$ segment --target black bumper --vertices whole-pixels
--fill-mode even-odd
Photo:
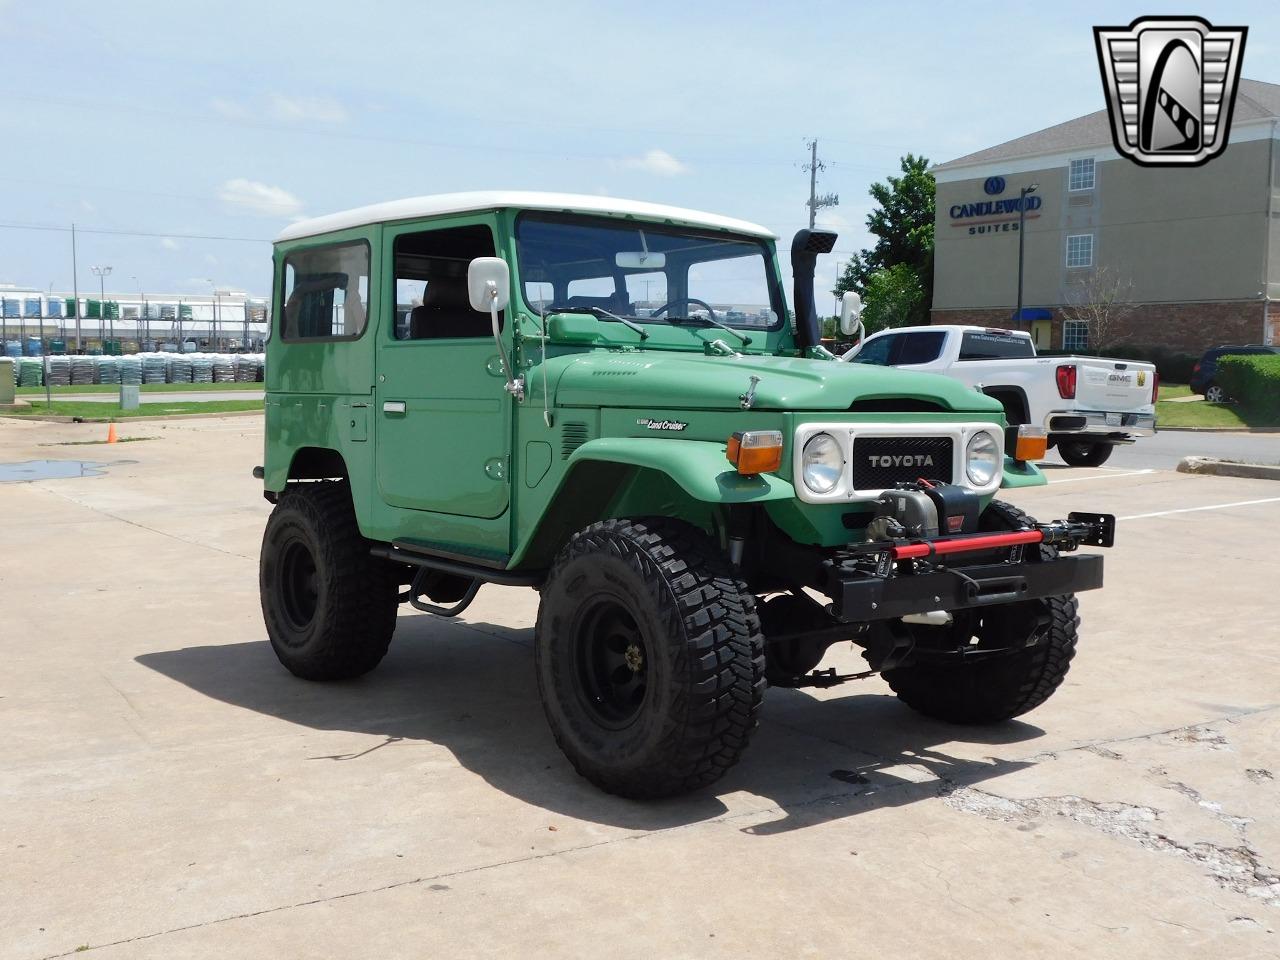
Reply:
[[[1020,563],[991,563],[882,576],[861,571],[830,570],[826,592],[833,603],[833,614],[845,622],[868,622],[939,610],[955,611],[1042,598],[1100,588],[1103,584],[1103,556],[1086,554],[1024,561]]]

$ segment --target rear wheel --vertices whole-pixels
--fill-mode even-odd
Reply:
[[[1060,440],[1057,444],[1057,448],[1064,462],[1072,466],[1087,467],[1098,467],[1107,461],[1113,452],[1114,444],[1103,442],[1076,440]]]
[[[1213,403],[1223,403],[1229,400],[1223,388],[1216,384],[1210,384],[1205,391],[1205,401]]]
[[[311,680],[337,680],[355,678],[374,668],[386,653],[397,621],[397,582],[388,564],[371,556],[369,543],[359,532],[346,482],[322,482],[293,485],[281,496],[268,521],[260,556],[260,595],[265,624],[272,647],[282,664],[297,676]]]
[[[886,671],[883,676],[900,700],[919,712],[948,722],[971,724],[1000,722],[1030,711],[1047,700],[1064,680],[1075,652],[1079,622],[1074,594],[992,607],[981,611],[957,613],[955,622],[945,627],[911,626],[918,648],[916,659],[906,666]],[[992,531],[1012,530],[1032,522],[1025,513],[1010,505],[994,500],[982,517],[982,529]],[[1041,545],[1042,556],[1057,557],[1056,548]]]
[[[542,591],[535,640],[535,664],[544,707],[554,738],[578,772],[606,791],[633,798],[652,798],[682,793],[714,782],[739,759],[755,726],[764,687],[763,641],[755,600],[703,531],[675,520],[652,518],[600,522],[576,534],[561,552]]]

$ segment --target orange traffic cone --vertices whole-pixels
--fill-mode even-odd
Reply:
[[[117,438],[116,423],[110,422],[106,443],[110,444],[117,443]]]

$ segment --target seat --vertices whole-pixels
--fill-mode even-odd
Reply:
[[[409,339],[475,338],[489,335],[491,328],[489,316],[471,309],[465,277],[441,276],[428,280],[422,304],[411,311]]]

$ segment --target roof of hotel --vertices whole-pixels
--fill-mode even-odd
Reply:
[[[1112,142],[1110,121],[1107,110],[1101,110],[937,165],[934,169],[941,170],[1037,155],[1059,153],[1087,146],[1106,145]],[[1247,79],[1240,79],[1232,121],[1233,126],[1243,122],[1280,118],[1280,85]]]

